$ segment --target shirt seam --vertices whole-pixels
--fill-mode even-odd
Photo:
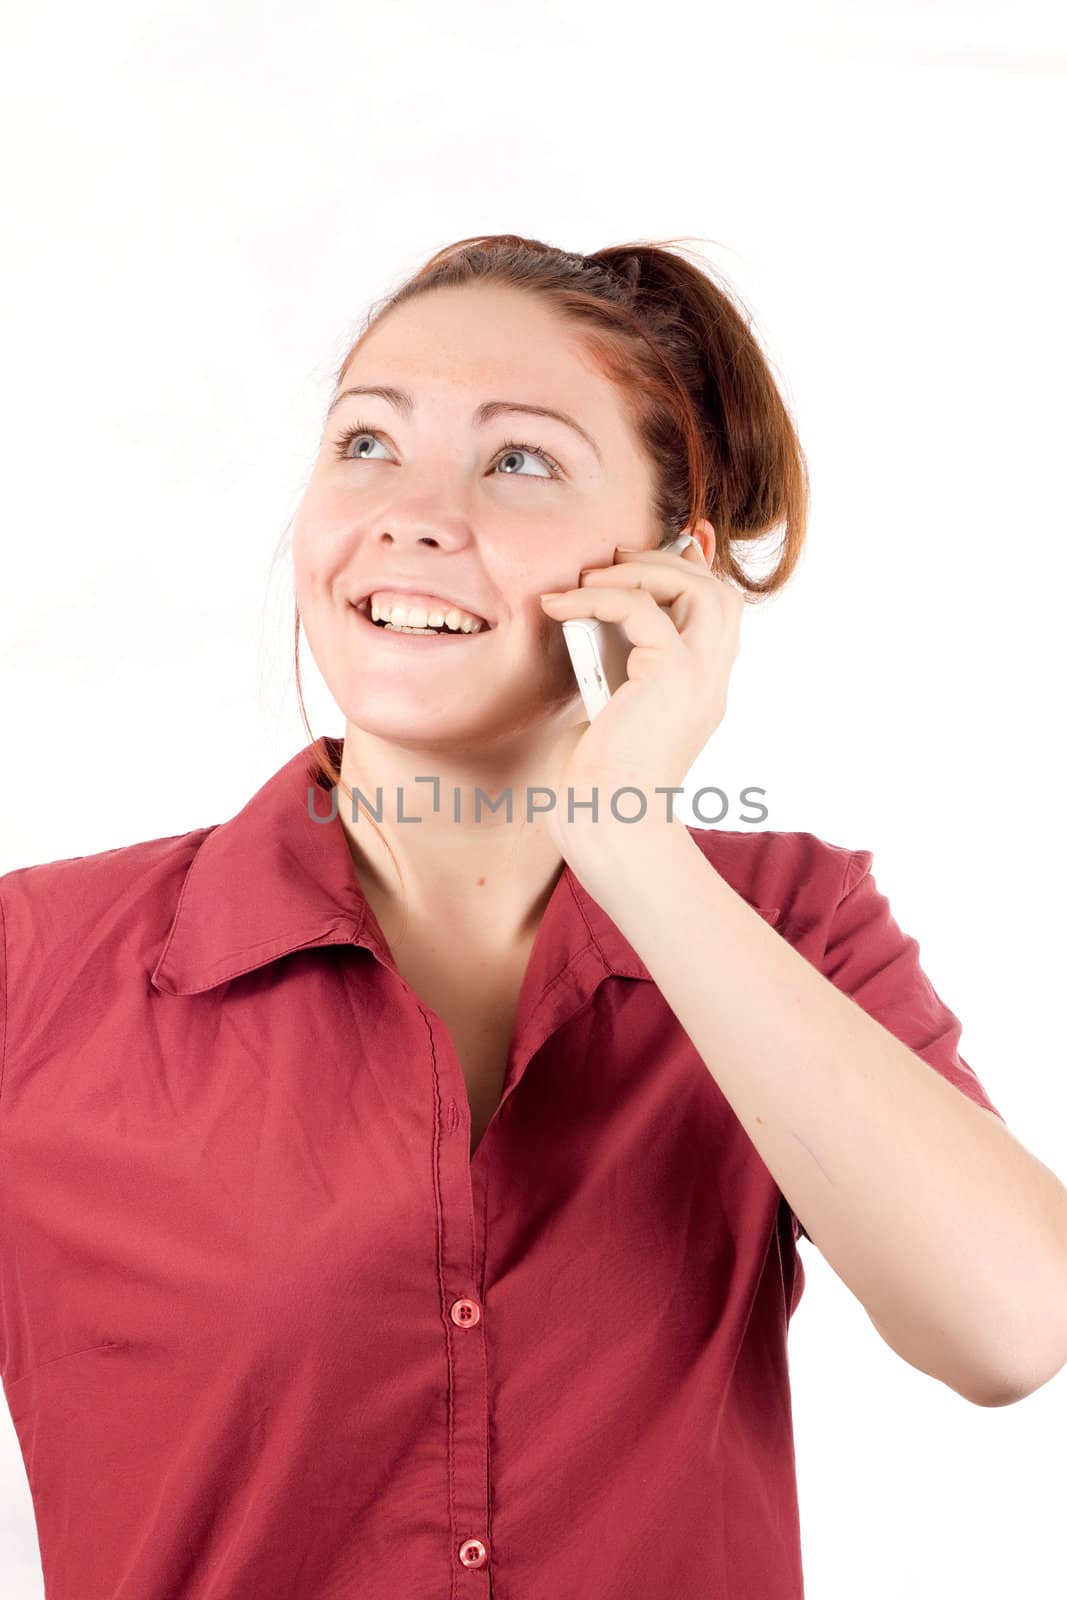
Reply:
[[[862,857],[868,853],[860,848],[851,851],[845,867],[842,888],[838,901],[838,905],[855,889],[867,870],[863,865]],[[854,867],[856,868],[854,881],[851,881]]]

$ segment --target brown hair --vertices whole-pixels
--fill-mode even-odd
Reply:
[[[366,336],[391,310],[432,289],[482,283],[509,285],[539,297],[580,333],[599,369],[619,387],[628,419],[651,463],[654,476],[653,517],[662,530],[661,545],[705,517],[716,531],[713,569],[739,587],[747,601],[757,601],[783,588],[799,560],[806,532],[809,497],[807,465],[794,424],[743,306],[706,266],[696,267],[667,247],[678,240],[612,246],[585,257],[534,240],[507,234],[467,238],[440,250],[403,285],[372,308],[337,373],[337,386]],[[341,780],[337,741],[314,741],[302,696],[299,669],[300,614],[295,609],[294,656],[298,701],[320,774],[352,800]],[[737,560],[742,547],[763,539],[781,524],[783,529],[773,569],[760,579],[748,574]]]

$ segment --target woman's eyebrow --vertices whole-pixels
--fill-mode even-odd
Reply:
[[[484,426],[503,413],[522,413],[555,419],[577,432],[603,465],[601,453],[593,437],[569,414],[540,405],[499,400],[485,401],[474,410],[472,420],[475,425]],[[333,397],[327,412],[327,418],[341,400],[354,395],[373,395],[382,398],[409,418],[414,408],[414,399],[408,392],[388,386],[359,385],[347,388]]]

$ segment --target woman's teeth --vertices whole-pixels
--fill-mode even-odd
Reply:
[[[392,630],[423,633],[444,631],[470,633],[481,631],[484,623],[459,608],[432,608],[416,605],[408,606],[400,602],[381,605],[372,597],[369,608],[371,620]]]
[[[378,625],[389,631],[398,631],[416,634],[432,634],[467,631],[472,630],[454,630],[443,627],[425,626],[421,627],[398,624],[389,621]]]

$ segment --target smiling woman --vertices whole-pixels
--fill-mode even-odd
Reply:
[[[468,238],[444,249],[371,313],[338,369],[316,462],[294,524],[294,665],[301,716],[312,740],[300,683],[301,631],[347,717],[347,770],[334,769],[321,744],[315,744],[317,768],[351,808],[357,756],[379,716],[395,738],[415,699],[398,672],[420,670],[419,739],[432,724],[439,740],[477,729],[480,743],[543,718],[547,704],[573,723],[575,686],[560,629],[535,606],[537,593],[568,586],[578,568],[609,563],[615,544],[660,550],[682,531],[702,527],[701,550],[710,569],[755,602],[786,583],[803,549],[808,507],[807,469],[794,426],[744,309],[703,263],[699,268],[667,245],[631,245],[580,257],[516,235]],[[338,606],[357,590],[359,603],[408,595],[424,601],[425,617],[388,616],[412,648],[367,654],[338,632]],[[441,628],[432,609],[435,596],[491,626],[473,679],[465,656],[414,653],[424,627]],[[748,575],[744,558],[775,543],[772,570],[759,579]],[[399,884],[403,866],[381,832],[378,857]],[[477,526],[477,553],[457,531],[459,518]],[[522,439],[500,429],[523,418]],[[377,831],[370,812],[362,832]]]
[[[617,796],[671,798],[724,715],[743,608],[787,582],[804,542],[808,478],[797,434],[746,318],[727,290],[666,245],[634,244],[583,257],[511,235],[462,241],[437,255],[375,314],[343,361],[293,528],[297,686],[301,628],[345,721],[339,736],[311,739],[222,823],[0,876],[0,1369],[33,1496],[48,1600],[211,1595],[248,1600],[504,1595],[801,1598],[803,1587],[786,1335],[805,1283],[798,1240],[815,1241],[901,1357],[983,1406],[1030,1389],[1060,1353],[1063,1193],[1015,1142],[958,1047],[960,1031],[874,881],[869,853],[800,832],[706,830],[618,813]],[[627,675],[588,723],[561,632],[572,617],[622,630]],[[773,536],[776,563],[757,581],[746,557]]]

